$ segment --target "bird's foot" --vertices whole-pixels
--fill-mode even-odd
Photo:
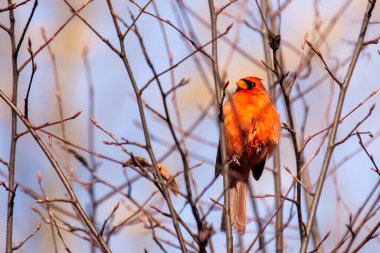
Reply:
[[[239,161],[240,157],[237,155],[233,155],[232,159],[235,164],[239,166],[241,166],[240,162]]]
[[[256,149],[256,154],[257,154],[261,153],[262,149],[260,144]]]

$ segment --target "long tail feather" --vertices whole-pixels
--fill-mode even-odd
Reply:
[[[235,181],[235,183],[231,185],[229,192],[230,198],[230,210],[232,226],[236,228],[240,234],[245,234],[246,212],[247,187],[247,183],[243,181]],[[224,218],[225,214],[224,211],[222,215],[221,230],[225,232],[225,222]]]

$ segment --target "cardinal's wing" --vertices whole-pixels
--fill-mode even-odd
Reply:
[[[263,172],[265,165],[266,161],[266,157],[263,158],[265,159],[263,159],[257,164],[253,166],[251,170],[252,170],[252,174],[255,180],[259,180],[259,179],[261,176]]]

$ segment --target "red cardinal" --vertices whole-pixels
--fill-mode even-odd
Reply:
[[[278,114],[273,104],[260,79],[256,77],[246,77],[237,81],[237,89],[230,99],[226,102],[223,108],[227,159],[230,170],[230,208],[232,225],[238,230],[240,234],[244,234],[245,230],[247,190],[247,185],[250,171],[252,171],[253,176],[257,181],[262,174],[266,160],[271,154],[279,142],[280,134],[280,123]],[[217,177],[221,171],[221,161],[220,150],[218,150],[215,172]],[[221,230],[225,231],[224,222],[224,215],[223,213],[222,220]]]

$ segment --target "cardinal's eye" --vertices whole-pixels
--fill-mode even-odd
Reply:
[[[246,79],[243,79],[243,80],[246,84],[247,85],[247,89],[250,90],[255,87],[256,87],[256,83]]]

